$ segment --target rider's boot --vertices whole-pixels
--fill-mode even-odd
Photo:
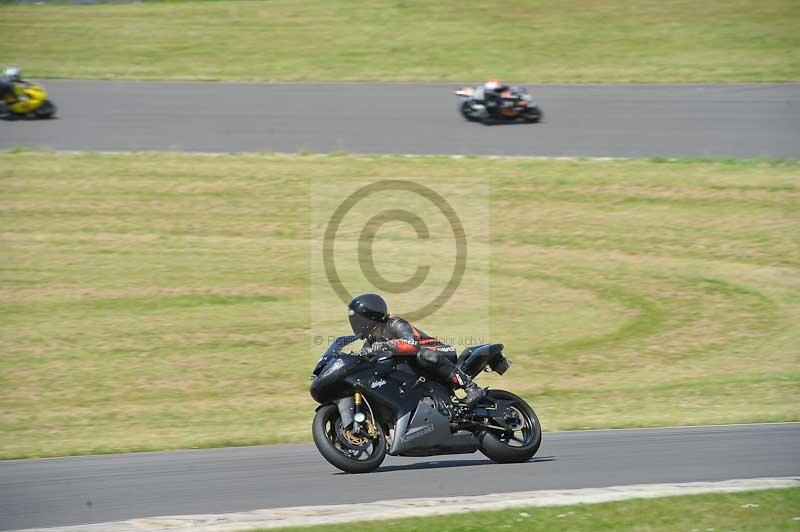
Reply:
[[[464,402],[468,407],[472,407],[479,401],[485,397],[486,393],[484,389],[479,386],[464,372],[459,368],[455,368],[451,374],[450,380],[455,386],[460,387],[467,393]]]

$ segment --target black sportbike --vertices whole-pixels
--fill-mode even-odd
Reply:
[[[508,88],[501,93],[498,98],[488,101],[485,96],[486,92],[481,85],[475,88],[465,87],[454,92],[462,100],[459,106],[459,110],[465,119],[472,122],[481,122],[485,124],[500,122],[519,122],[536,123],[541,121],[543,117],[542,111],[525,88],[514,86]]]
[[[332,465],[348,473],[364,473],[373,471],[379,467],[387,454],[402,456],[426,456],[480,452],[496,462],[525,462],[535,455],[540,445],[542,436],[539,421],[533,409],[521,398],[507,391],[490,389],[483,400],[469,409],[449,387],[419,375],[408,363],[388,352],[373,354],[365,351],[343,352],[344,347],[357,340],[357,336],[344,336],[337,339],[324,353],[314,369],[310,393],[319,404],[313,422],[313,439],[319,451]],[[457,365],[474,379],[482,370],[494,371],[502,375],[510,367],[501,344],[487,344],[467,348],[457,359]]]

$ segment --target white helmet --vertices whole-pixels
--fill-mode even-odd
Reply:
[[[4,71],[4,75],[8,80],[13,81],[19,81],[21,78],[21,70],[17,67],[7,67]]]
[[[502,87],[503,85],[501,81],[497,79],[490,79],[484,84],[484,88],[487,90],[493,91],[498,89]]]

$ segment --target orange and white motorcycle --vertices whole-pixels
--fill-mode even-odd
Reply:
[[[540,122],[544,114],[525,88],[514,86],[508,87],[498,94],[488,95],[483,86],[476,87],[464,87],[453,92],[462,99],[459,110],[465,120],[486,123],[505,121],[521,121],[531,123]]]

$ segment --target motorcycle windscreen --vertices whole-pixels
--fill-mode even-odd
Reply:
[[[359,338],[353,334],[348,336],[341,336],[335,339],[326,350],[319,360],[315,368],[311,374],[315,376],[318,376],[328,364],[332,358],[340,352],[342,348],[357,340]]]

